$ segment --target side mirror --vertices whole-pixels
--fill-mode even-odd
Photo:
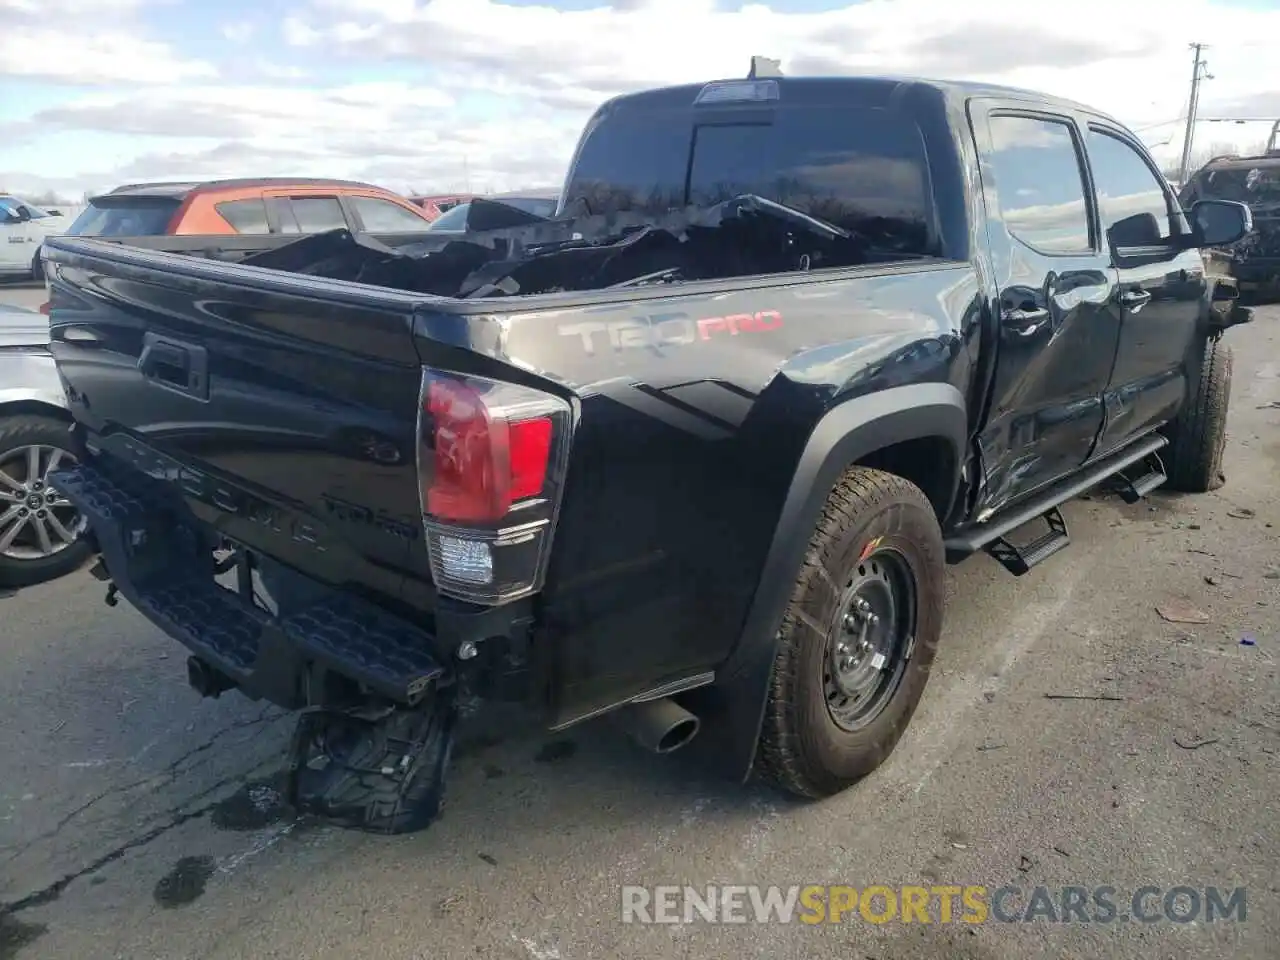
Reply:
[[[1251,209],[1246,204],[1232,201],[1214,200],[1198,200],[1187,213],[1192,229],[1192,238],[1196,246],[1205,247],[1227,246],[1248,235],[1253,229]]]
[[[16,211],[17,220],[20,222],[27,222],[32,219],[30,211],[25,207],[19,206]]]

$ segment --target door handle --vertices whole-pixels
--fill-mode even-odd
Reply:
[[[1051,311],[1046,307],[1035,307],[1031,308],[1007,308],[1002,313],[1002,324],[1008,332],[1019,337],[1028,337],[1034,335],[1047,323],[1051,320]]]
[[[1119,299],[1121,305],[1126,308],[1136,313],[1152,299],[1152,295],[1149,291],[1139,288],[1133,288],[1121,292]]]

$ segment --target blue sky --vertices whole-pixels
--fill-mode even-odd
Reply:
[[[1176,154],[1182,134],[1192,39],[1211,44],[1202,114],[1280,116],[1280,73],[1270,68],[1280,27],[1280,0],[1183,0],[1175,6],[1151,0],[976,0],[775,0],[769,5],[713,0],[506,0],[221,0],[0,0],[0,188],[32,193],[54,190],[69,199],[125,181],[268,174],[354,176],[403,190],[513,189],[558,183],[580,125],[595,105],[614,93],[651,85],[742,75],[752,53],[779,57],[787,73],[880,72],[985,79],[1042,89],[1093,103],[1132,124],[1162,155]],[[1246,147],[1262,139],[1266,129],[1255,126],[1204,125],[1196,131],[1202,149],[1229,140]]]

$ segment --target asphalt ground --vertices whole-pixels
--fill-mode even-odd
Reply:
[[[950,571],[948,621],[934,674],[913,724],[888,763],[864,782],[826,803],[797,803],[762,788],[714,781],[682,758],[643,755],[603,720],[545,738],[508,713],[477,717],[463,731],[443,817],[425,834],[381,839],[293,820],[276,791],[291,719],[234,695],[203,702],[185,684],[183,651],[126,606],[104,607],[102,588],[84,572],[0,599],[0,905],[0,960],[52,958],[330,958],[334,960],[492,957],[536,960],[782,958],[987,960],[1056,957],[1274,958],[1280,955],[1280,762],[1280,307],[1227,334],[1236,359],[1224,488],[1204,497],[1157,495],[1132,507],[1102,494],[1066,507],[1074,545],[1018,580],[981,555]],[[841,923],[707,923],[622,923],[622,886],[705,885],[985,887],[986,923],[943,922],[936,893],[924,923],[886,914],[883,895],[851,910]],[[1245,915],[1207,920],[1208,888],[1244,889]],[[1086,888],[1089,908],[1061,921],[1065,885]],[[1183,922],[1163,918],[1162,893],[1180,885],[1198,891],[1198,913],[1185,890],[1172,901]],[[1030,922],[997,922],[994,892],[1012,885],[998,912],[1008,918],[1039,904]],[[1117,918],[1105,923],[1093,890],[1113,886]],[[39,289],[4,289],[0,297],[38,307]],[[1139,903],[1156,921],[1132,916],[1131,895],[1148,886]],[[1168,622],[1178,604],[1199,623]]]

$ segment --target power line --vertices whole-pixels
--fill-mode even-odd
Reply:
[[[1140,127],[1131,128],[1133,133],[1140,133],[1183,122],[1184,117],[1181,115],[1176,118],[1166,121],[1151,124]]]

